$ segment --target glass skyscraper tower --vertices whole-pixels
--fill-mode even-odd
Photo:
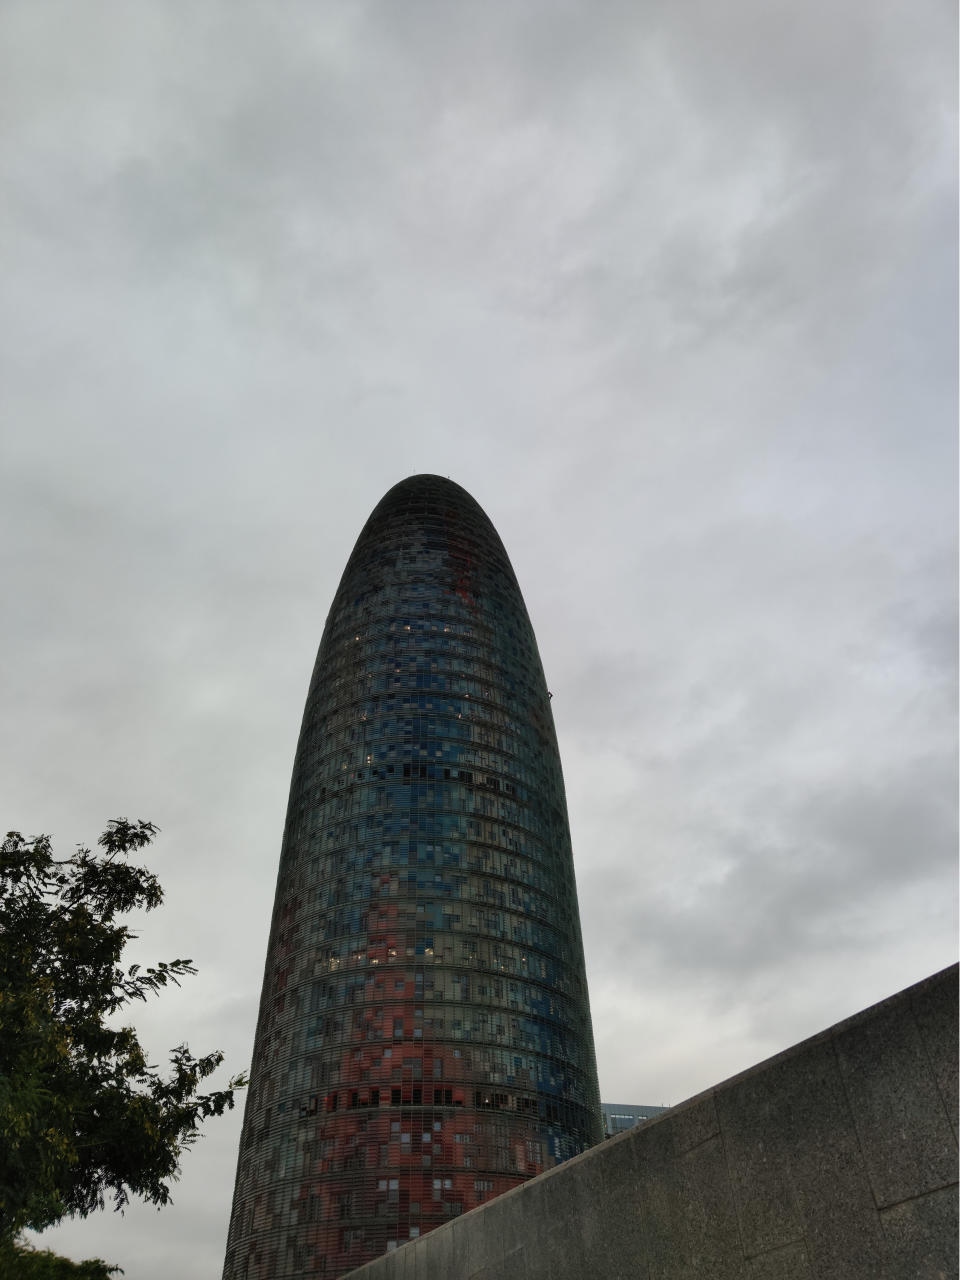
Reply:
[[[312,1276],[337,1277],[600,1141],[603,1132],[564,788],[549,698],[531,624],[508,557],[489,519],[467,492],[442,477],[422,475],[398,483],[379,503],[359,536],[329,612],[307,699],[291,784],[226,1256],[224,1280],[292,1280]]]

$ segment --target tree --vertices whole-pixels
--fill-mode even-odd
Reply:
[[[185,1150],[196,1140],[202,1121],[234,1106],[234,1092],[246,1084],[244,1076],[233,1077],[226,1088],[204,1094],[198,1088],[223,1061],[220,1051],[195,1059],[184,1043],[170,1051],[170,1070],[164,1075],[148,1062],[133,1027],[114,1025],[125,1007],[196,971],[189,959],[178,959],[149,968],[120,967],[121,953],[133,934],[119,919],[136,908],[155,909],[164,898],[157,878],[144,867],[132,865],[125,855],[148,846],[158,831],[151,822],[112,819],[98,842],[100,852],[81,847],[69,858],[56,860],[48,836],[29,839],[10,831],[0,847],[0,1241],[7,1249],[25,1226],[39,1231],[69,1214],[85,1216],[110,1198],[119,1210],[133,1194],[158,1205],[166,1205]]]
[[[99,1259],[92,1259],[81,1262],[75,1262],[46,1250],[38,1250],[18,1241],[0,1241],[0,1280],[110,1280],[114,1274],[123,1274],[123,1269],[106,1263]]]

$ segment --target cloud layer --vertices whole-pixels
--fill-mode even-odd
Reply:
[[[524,3],[506,8],[370,3],[137,5],[7,3],[0,14],[3,99],[0,196],[3,557],[7,595],[3,762],[7,825],[88,842],[115,813],[153,818],[164,830],[153,860],[169,897],[142,925],[143,956],[194,955],[200,976],[138,1017],[155,1058],[186,1036],[197,1051],[221,1045],[235,1069],[249,1057],[290,767],[311,665],[334,588],[364,519],[388,486],[419,470],[450,475],[475,495],[500,531],[528,601],[551,686],[566,771],[603,1092],[612,1101],[674,1102],[953,960],[956,928],[956,247],[955,17],[940,5],[729,4]],[[224,1245],[239,1129],[226,1120],[188,1157],[174,1208],[67,1224],[49,1238],[77,1256],[100,1253],[145,1280],[216,1275]]]

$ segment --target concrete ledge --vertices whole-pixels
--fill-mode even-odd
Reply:
[[[350,1280],[763,1280],[956,1280],[957,1266],[957,1113],[958,971],[955,965],[564,1164],[350,1274]]]

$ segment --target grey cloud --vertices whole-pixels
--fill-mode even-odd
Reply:
[[[3,9],[2,259],[3,571],[12,616],[4,632],[6,824],[88,842],[116,812],[154,818],[164,830],[151,861],[169,893],[165,908],[138,924],[143,957],[194,953],[202,972],[188,991],[144,1015],[150,1046],[223,1044],[236,1068],[249,1056],[289,773],[310,668],[333,591],[364,518],[390,484],[417,470],[451,475],[475,494],[499,529],[530,607],[554,700],[569,795],[602,1083],[626,1101],[674,1101],[948,962],[955,952],[956,578],[955,17],[941,6],[711,5],[521,4],[506,12],[423,4],[193,5],[188,18],[157,6],[7,4]],[[174,1209],[67,1225],[61,1238],[145,1278],[215,1274],[225,1234],[237,1130],[231,1120],[189,1155]]]

